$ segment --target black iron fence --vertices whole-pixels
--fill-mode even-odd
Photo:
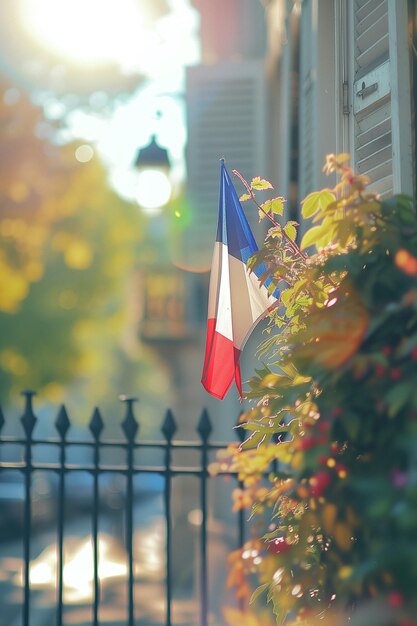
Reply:
[[[32,485],[34,473],[40,471],[52,473],[57,478],[56,503],[57,518],[56,557],[56,625],[62,626],[64,622],[64,576],[65,506],[67,495],[67,481],[71,473],[87,472],[92,476],[91,511],[92,520],[91,531],[93,566],[92,621],[93,626],[99,626],[100,588],[99,559],[100,476],[106,473],[125,476],[125,491],[123,500],[125,541],[127,556],[127,626],[139,625],[135,617],[135,555],[133,542],[134,520],[134,479],[137,475],[156,474],[163,478],[163,512],[165,526],[165,625],[173,625],[172,505],[172,480],[177,476],[194,476],[199,486],[199,506],[201,513],[199,524],[198,550],[200,626],[208,626],[209,602],[208,563],[208,508],[209,454],[226,447],[228,443],[210,442],[212,427],[207,411],[203,410],[197,426],[198,441],[184,441],[174,439],[177,427],[173,414],[168,409],[161,428],[163,438],[157,442],[137,439],[139,424],[134,413],[134,397],[121,397],[125,407],[125,415],[121,425],[125,439],[102,439],[104,424],[99,408],[95,409],[89,425],[91,436],[89,440],[69,438],[68,433],[71,423],[65,407],[61,407],[55,422],[57,437],[37,438],[34,431],[38,420],[33,409],[33,391],[26,391],[24,412],[20,419],[24,437],[0,435],[0,479],[2,470],[12,470],[23,475],[24,495],[22,538],[23,542],[23,591],[22,626],[31,626],[31,542],[33,538],[33,502]],[[53,447],[59,451],[59,461],[54,463],[37,461],[33,453],[36,446]],[[137,463],[135,454],[143,450],[160,450],[164,461],[159,465]],[[90,449],[92,458],[90,463],[71,463],[68,459],[68,450],[74,446]],[[192,465],[177,465],[173,463],[173,453],[178,450],[194,450],[200,461]],[[243,546],[245,529],[244,514],[238,512],[235,546]],[[3,452],[7,447],[18,445],[23,448],[22,460],[6,461]],[[125,458],[121,463],[106,463],[101,460],[104,452],[116,451]],[[4,426],[5,420],[0,407],[0,432]]]

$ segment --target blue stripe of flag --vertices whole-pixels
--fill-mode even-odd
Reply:
[[[233,256],[246,264],[249,259],[258,249],[257,245],[243,210],[236,191],[228,173],[223,160],[221,160],[220,185],[219,208],[218,226],[217,231],[216,241],[220,242],[227,245],[229,255]],[[259,278],[267,272],[266,266],[263,263],[254,270],[255,275]],[[273,280],[270,275],[263,283],[267,288]],[[281,294],[277,288],[272,295],[276,298]]]

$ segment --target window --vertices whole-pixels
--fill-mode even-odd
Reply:
[[[350,151],[353,156],[353,163],[356,170],[371,177],[371,188],[385,197],[398,192],[412,193],[413,187],[411,114],[407,0],[392,2],[385,0],[354,0],[350,5],[350,13],[346,14],[347,42],[349,60],[348,81],[349,112],[353,116],[350,128]]]

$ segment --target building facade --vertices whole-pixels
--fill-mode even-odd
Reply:
[[[370,188],[384,197],[397,193],[414,194],[416,184],[415,133],[417,0],[210,0],[192,0],[201,15],[202,64],[188,69],[186,87],[188,137],[187,156],[187,187],[192,219],[184,240],[184,251],[190,265],[210,265],[217,220],[219,159],[224,156],[230,169],[236,168],[248,179],[258,174],[273,181],[277,193],[287,198],[287,217],[300,221],[299,203],[309,192],[330,184],[321,169],[327,153],[350,153],[353,168],[371,179]],[[257,364],[254,354],[261,335],[259,329],[245,350],[242,361],[243,378],[248,379]],[[238,411],[237,394],[231,392],[224,403],[207,398],[207,405],[220,415],[230,416]],[[248,202],[245,210],[258,242],[262,242],[264,232]],[[202,274],[200,295],[207,292],[208,276]],[[196,354],[204,350],[204,324],[201,324],[201,338]],[[229,418],[223,431],[226,436],[231,424]],[[199,385],[195,368],[192,383]],[[237,192],[243,191],[236,179]]]
[[[410,194],[415,193],[415,128],[414,119],[415,97],[415,3],[404,0],[274,0],[267,7],[269,31],[269,76],[276,89],[274,116],[279,122],[274,142],[274,156],[283,192],[289,192],[296,182],[297,192],[292,194],[294,202],[300,201],[309,192],[325,183],[321,170],[326,153],[349,152],[355,170],[370,177],[372,189],[384,197],[400,192]]]

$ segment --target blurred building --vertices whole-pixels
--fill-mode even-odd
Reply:
[[[153,270],[148,286],[152,292],[145,290],[145,320],[141,327],[141,338],[156,349],[170,369],[176,393],[173,410],[179,416],[180,436],[193,437],[196,415],[205,405],[213,416],[214,427],[213,438],[233,438],[232,428],[241,408],[236,390],[232,389],[223,403],[205,393],[200,381],[204,353],[209,273],[217,223],[220,158],[225,157],[229,170],[236,168],[249,182],[256,174],[268,177],[272,170],[271,166],[268,122],[271,118],[265,59],[267,47],[267,33],[264,8],[261,3],[250,0],[212,0],[208,2],[197,1],[191,2],[200,13],[202,64],[187,69],[186,84],[187,131],[188,137],[186,158],[187,162],[186,195],[190,213],[190,223],[181,240],[181,265],[192,271],[186,271],[166,266],[165,270],[161,267],[159,283],[179,287],[174,289],[160,289],[158,302],[154,299],[156,287]],[[259,243],[264,236],[259,227],[256,206],[246,212]],[[177,293],[175,306],[168,306],[163,298],[172,297],[172,291]],[[174,310],[182,319],[175,328],[170,317]],[[244,380],[254,371],[252,361],[244,370]],[[243,187],[236,177],[237,193],[244,193]],[[155,319],[156,309],[160,318],[157,325]],[[200,268],[206,268],[205,272],[197,273]],[[152,306],[152,314],[146,312]]]
[[[267,77],[265,71],[266,27],[264,10],[260,3],[246,0],[216,0],[209,3],[196,0],[192,2],[201,13],[201,30],[202,64],[188,68],[186,84],[187,128],[188,133],[187,154],[187,192],[192,213],[192,222],[184,243],[186,255],[190,263],[203,259],[205,264],[210,263],[217,220],[219,173],[219,159],[224,157],[229,169],[236,169],[249,181],[256,175],[268,176],[270,170],[268,132],[268,122],[270,118]],[[246,212],[252,227],[257,230],[257,209]],[[238,192],[244,192],[241,182],[235,179]]]
[[[182,241],[182,251],[187,267],[210,267],[218,216],[219,160],[224,157],[229,171],[236,169],[249,181],[256,175],[267,177],[272,173],[269,136],[270,105],[265,60],[267,45],[267,33],[264,8],[261,3],[250,0],[215,0],[208,2],[193,0],[193,4],[201,16],[201,64],[187,69],[186,84],[187,133],[188,137],[186,157],[187,167],[186,193],[191,215],[191,221]],[[205,337],[208,283],[208,273],[197,275],[190,274],[188,280],[197,281],[200,286],[197,296],[201,300],[203,313],[201,318],[192,369],[188,384],[199,389],[201,401],[214,414],[218,437],[233,438],[231,428],[241,409],[235,388],[231,390],[225,400],[221,402],[210,397],[201,387],[200,380]],[[257,210],[253,205],[246,212],[257,239],[262,240],[265,227],[259,228]],[[243,379],[247,378],[253,370],[253,355],[246,366],[243,362]],[[244,193],[243,186],[236,177],[235,182],[238,193]],[[247,354],[253,354],[253,350],[248,349]]]

